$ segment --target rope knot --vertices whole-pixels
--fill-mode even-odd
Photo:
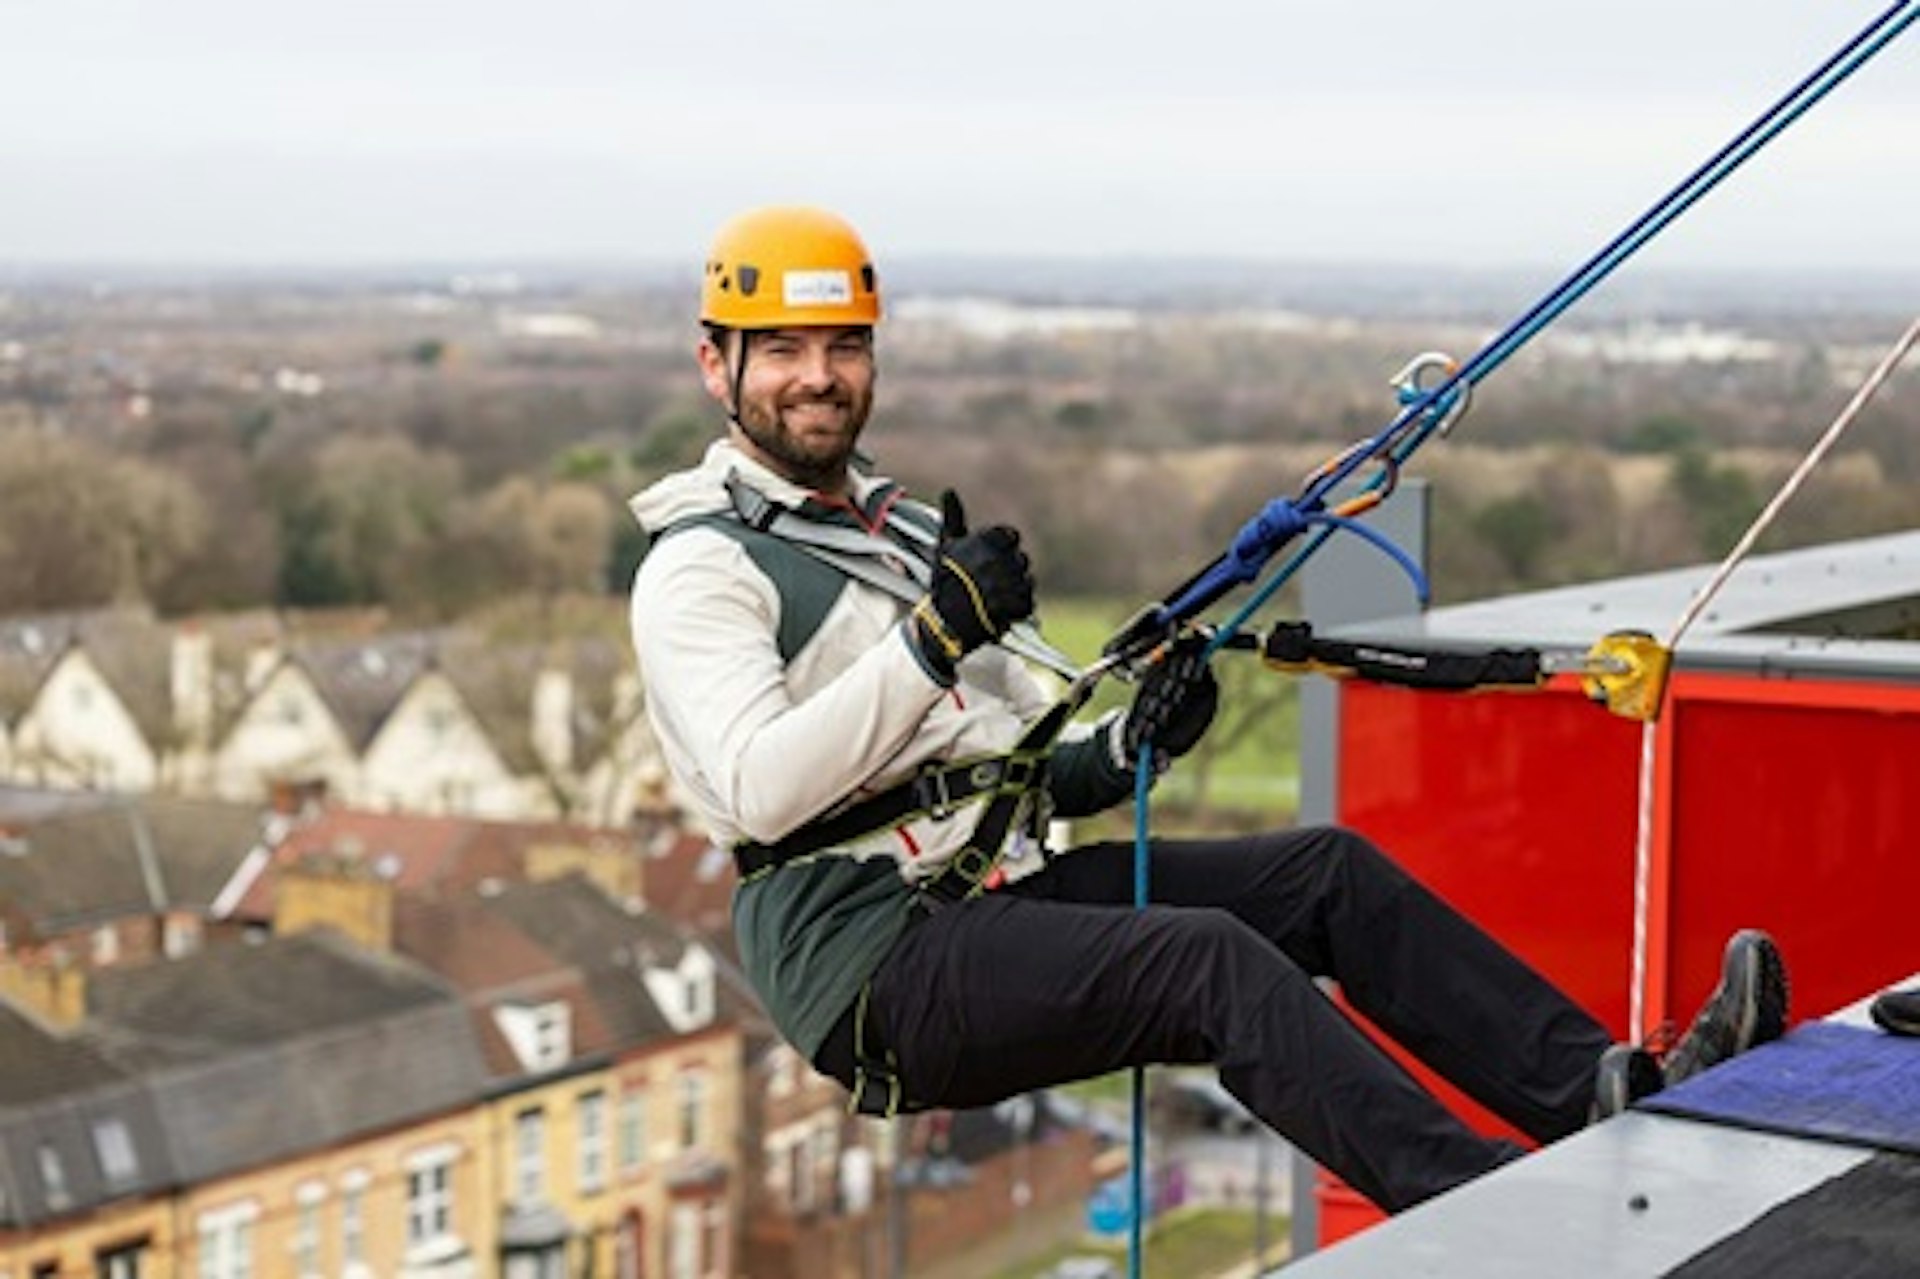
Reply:
[[[1280,546],[1303,533],[1310,527],[1311,519],[1292,498],[1279,497],[1272,500],[1236,534],[1227,554],[1228,565],[1236,582],[1252,580]]]

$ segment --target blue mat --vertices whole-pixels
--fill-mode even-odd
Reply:
[[[1639,1108],[1761,1130],[1920,1154],[1920,1038],[1899,1038],[1872,1029],[1813,1022],[1638,1103]]]

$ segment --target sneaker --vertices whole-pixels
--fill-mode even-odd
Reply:
[[[1660,1091],[1666,1080],[1657,1059],[1644,1048],[1618,1042],[1603,1052],[1596,1067],[1594,1097],[1590,1113],[1591,1122],[1597,1122],[1616,1116],[1637,1101]]]
[[[1780,1037],[1786,1029],[1789,993],[1784,963],[1773,940],[1763,931],[1748,929],[1736,933],[1726,946],[1720,982],[1685,1034],[1662,1062],[1666,1084],[1676,1084],[1753,1047]]]
[[[1888,1033],[1903,1036],[1920,1036],[1920,988],[1882,993],[1870,1005],[1870,1013],[1874,1022]]]

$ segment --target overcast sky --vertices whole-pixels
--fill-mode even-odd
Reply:
[[[936,5],[907,0],[312,0],[0,0],[0,263],[295,264],[693,258],[728,212],[750,204],[807,200],[854,217],[880,254],[1140,254],[1467,266],[1571,262],[1586,256],[1887,6],[1882,0],[1458,0],[1449,6],[1411,0],[978,0]],[[1910,30],[1663,238],[1650,258],[1665,265],[1835,267],[1920,264],[1920,30]]]

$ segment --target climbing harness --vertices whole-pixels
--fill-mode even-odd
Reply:
[[[903,782],[874,794],[853,799],[772,842],[743,841],[731,849],[741,884],[867,836],[923,818],[943,820],[974,804],[983,806],[966,844],[932,875],[916,885],[916,896],[928,909],[982,892],[1000,862],[1011,832],[1024,828],[1039,842],[1048,817],[1045,787],[1048,759],[1057,737],[1094,688],[1078,667],[1027,628],[1024,634],[1011,633],[1000,642],[1009,650],[1069,677],[1069,691],[1028,727],[1009,752],[924,767]],[[763,494],[733,471],[724,480],[733,518],[741,528],[775,539],[844,575],[912,604],[924,597],[939,536],[888,500],[877,522],[899,541],[844,525],[808,519]]]

